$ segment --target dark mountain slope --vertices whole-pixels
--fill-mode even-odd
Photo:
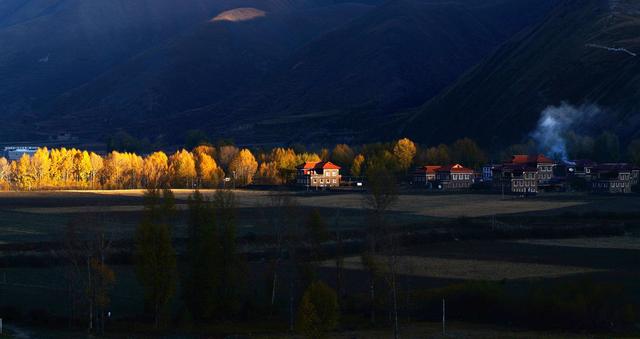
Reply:
[[[339,4],[282,12],[263,12],[253,9],[242,9],[224,13],[200,25],[194,30],[165,44],[148,50],[126,63],[101,76],[88,84],[65,95],[56,105],[55,111],[62,121],[81,121],[87,117],[100,117],[107,125],[126,126],[134,122],[157,126],[170,119],[175,113],[203,106],[224,99],[235,93],[248,90],[278,63],[285,59],[295,49],[326,32],[370,10],[370,6],[358,4]],[[86,127],[76,125],[77,133],[87,133]],[[155,129],[158,134],[162,133],[162,129]],[[56,128],[65,128],[62,123]]]
[[[313,141],[326,138],[328,133],[337,138],[352,138],[381,137],[376,133],[370,133],[373,126],[383,126],[388,122],[393,111],[420,104],[450,84],[462,73],[492,51],[506,39],[528,25],[536,22],[548,12],[554,1],[422,1],[397,0],[391,1],[342,28],[328,34],[299,50],[269,77],[265,79],[257,91],[243,93],[232,100],[188,114],[198,120],[212,116],[224,118],[226,113],[233,112],[231,121],[222,125],[221,132],[234,133],[235,139],[246,140]]]
[[[45,119],[49,103],[62,93],[94,79],[99,75],[143,52],[183,33],[223,11],[239,7],[254,7],[272,12],[282,12],[323,5],[334,1],[324,0],[114,0],[0,0],[0,115],[11,124],[4,124],[0,135],[6,140],[34,132],[34,121]]]
[[[618,121],[622,132],[628,135],[637,134],[640,126],[640,56],[632,56],[640,51],[640,3],[633,0],[608,1],[598,0],[567,0],[557,7],[538,28],[520,36],[506,44],[491,57],[473,70],[451,88],[426,104],[404,125],[404,132],[418,140],[435,143],[465,136],[475,137],[486,145],[494,146],[519,141],[534,129],[542,110],[549,105],[557,105],[564,101],[575,104],[592,103],[600,105],[610,114],[609,120]],[[630,53],[620,50],[611,50],[603,47],[627,49]]]

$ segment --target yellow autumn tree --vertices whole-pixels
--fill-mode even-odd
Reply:
[[[279,174],[278,169],[275,163],[271,161],[267,161],[265,162],[261,162],[258,169],[258,175],[261,179],[261,183],[268,184],[278,184],[280,179],[279,178]]]
[[[296,162],[298,165],[307,162],[317,162],[321,161],[321,159],[319,155],[314,153],[308,153],[304,152],[306,153],[300,153],[296,155]]]
[[[396,159],[398,166],[400,170],[404,171],[408,170],[412,163],[416,155],[417,149],[415,143],[410,140],[406,138],[402,138],[396,142],[393,148],[393,155]]]
[[[52,149],[50,153],[50,166],[49,175],[50,183],[55,186],[61,186],[62,180],[62,175],[61,171],[63,160],[63,155],[61,149]]]
[[[358,154],[354,159],[351,168],[351,175],[357,177],[362,175],[363,173],[363,166],[365,162],[365,158],[363,154]]]
[[[298,164],[299,166],[297,155],[293,149],[276,148],[271,151],[269,158],[270,162],[264,166],[263,172],[267,175],[271,182],[279,184],[284,184],[291,180],[295,177],[295,169]]]
[[[143,177],[144,159],[140,156],[134,153],[129,153],[130,175],[130,188],[137,188],[142,187],[143,181]]]
[[[90,154],[86,151],[81,152],[79,151],[74,154],[73,161],[73,171],[75,180],[77,184],[81,187],[85,187],[89,184],[91,176],[92,171]]]
[[[231,162],[236,156],[240,150],[238,148],[232,145],[224,145],[226,146],[221,146],[218,150],[216,159],[219,166],[223,168],[226,172],[228,169]]]
[[[32,166],[34,172],[33,174],[35,182],[35,186],[39,188],[45,187],[49,184],[51,161],[48,150],[45,146],[45,148],[38,148],[38,149],[31,158]]]
[[[206,187],[208,188],[217,187],[220,183],[224,176],[224,172],[218,166],[216,162],[213,157],[209,154],[205,152],[195,152],[196,172],[198,187]]]
[[[169,177],[168,172],[168,168],[169,168],[167,155],[162,150],[151,154],[144,159],[143,172],[144,181],[146,188],[160,188],[165,187],[168,182]]]
[[[207,145],[198,145],[200,146],[195,147],[192,152],[194,156],[198,154],[206,154],[215,159],[216,155],[216,150],[213,146]]]
[[[101,178],[101,183],[103,187],[109,189],[113,189],[124,188],[125,180],[124,173],[126,170],[127,164],[124,153],[120,153],[116,151],[113,151],[104,158],[103,164],[103,168]]]
[[[91,188],[96,188],[100,180],[100,177],[99,177],[102,172],[104,166],[104,162],[103,158],[99,155],[93,152],[92,151],[89,155],[91,164]]]
[[[348,170],[351,166],[354,160],[355,154],[353,150],[348,145],[344,144],[337,144],[333,150],[331,156],[331,161],[336,164],[340,166],[345,170]]]
[[[61,161],[59,164],[59,170],[61,174],[62,181],[60,185],[64,187],[68,186],[73,179],[73,158],[77,150],[73,149],[68,150],[62,147],[61,152],[62,156]]]
[[[246,149],[242,149],[233,159],[229,165],[230,173],[234,179],[237,185],[244,186],[251,184],[258,167],[258,164],[250,150]]]
[[[169,158],[169,170],[171,177],[171,181],[175,187],[183,187],[192,188],[197,175],[195,165],[195,161],[193,155],[189,152],[183,149],[178,151]]]
[[[29,155],[23,153],[23,156],[17,161],[12,162],[11,167],[12,175],[16,184],[17,188],[21,190],[29,190],[33,189],[36,181],[33,172],[34,172],[31,165],[31,160]]]
[[[3,157],[0,157],[0,189],[3,190],[9,190],[10,188],[11,170],[11,165],[7,159]]]

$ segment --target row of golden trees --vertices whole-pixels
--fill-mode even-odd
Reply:
[[[38,149],[32,156],[25,154],[18,160],[9,162],[4,158],[0,158],[0,184],[5,189],[27,190],[42,189],[122,189],[148,187],[217,187],[225,175],[223,169],[219,167],[214,157],[214,148],[202,145],[190,152],[182,149],[169,156],[160,150],[144,157],[133,153],[122,153],[114,151],[104,156],[91,152],[63,148],[49,150],[45,148]],[[236,174],[240,184],[249,183],[257,168],[257,162],[249,150],[239,150],[229,159],[228,168]]]
[[[390,143],[369,144],[355,148],[345,144],[336,145],[332,150],[324,149],[317,153],[289,148],[275,148],[269,151],[253,151],[229,145],[217,147],[202,144],[190,151],[183,149],[169,155],[159,151],[143,156],[133,153],[113,151],[104,156],[91,152],[67,148],[54,149],[40,148],[33,156],[25,155],[14,162],[0,157],[0,186],[4,189],[25,190],[48,189],[119,189],[142,188],[211,188],[221,186],[226,177],[229,185],[243,186],[256,182],[263,184],[286,184],[295,179],[296,166],[304,162],[331,161],[341,166],[343,175],[364,176],[367,168],[382,165],[400,174],[408,172],[413,165],[436,164],[446,164],[452,161],[460,161],[471,166],[477,166],[485,160],[484,154],[472,140],[466,139],[459,140],[451,146],[441,145],[437,147],[421,148],[407,138]]]

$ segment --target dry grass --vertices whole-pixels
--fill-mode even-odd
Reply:
[[[640,250],[640,238],[634,237],[628,237],[623,236],[619,237],[593,238],[551,239],[532,239],[518,240],[513,242],[538,245],[570,247],[586,248],[609,249],[617,249]]]
[[[398,258],[398,274],[424,277],[475,280],[499,281],[505,279],[517,279],[543,277],[556,277],[574,274],[594,272],[599,271],[590,268],[554,265],[547,265],[531,263],[520,263],[504,261],[471,260],[461,259],[450,259],[430,257],[403,256]],[[345,259],[344,268],[349,269],[360,270],[364,269],[360,257],[349,257]],[[378,262],[383,269],[388,266],[386,257],[379,257]],[[335,263],[331,261],[321,263],[326,267],[334,267]]]
[[[410,213],[423,216],[442,217],[454,218],[463,216],[470,217],[489,216],[499,214],[507,214],[551,210],[582,205],[586,202],[578,201],[562,201],[526,200],[514,199],[502,200],[499,195],[477,194],[461,194],[457,195],[400,195],[398,202],[390,209],[394,211]],[[300,199],[301,204],[325,207],[363,208],[362,196],[357,194],[346,194],[333,196],[316,196]]]
[[[144,206],[140,205],[116,205],[114,206],[82,206],[60,207],[44,207],[22,208],[11,209],[11,211],[24,213],[45,214],[64,214],[87,213],[98,213],[121,212],[136,212],[144,210]],[[186,208],[186,205],[182,204],[177,206],[177,208],[182,209]]]
[[[486,326],[455,322],[448,322],[446,328],[446,335],[443,335],[441,323],[426,323],[412,323],[408,325],[401,325],[400,330],[400,337],[409,339],[442,338],[456,338],[507,339],[505,338],[532,339],[542,338],[549,339],[572,338],[607,338],[607,336],[587,335],[583,334],[567,333],[538,332],[534,331],[520,331],[503,328],[494,328]],[[327,338],[338,339],[386,339],[394,337],[391,328],[387,329],[378,329],[351,331],[330,334]],[[259,338],[291,338],[302,339],[302,336],[290,335],[279,335],[277,336],[263,336]]]
[[[512,199],[502,200],[499,195],[474,194],[446,195],[407,195],[399,195],[399,200],[390,210],[396,212],[401,212],[421,216],[456,218],[464,216],[471,217],[553,210],[584,205],[587,203],[581,200],[564,201],[526,200]],[[362,194],[349,194],[297,195],[296,200],[301,206],[327,208],[341,208],[360,209],[364,208]],[[91,190],[89,191],[68,191],[22,192],[1,192],[0,196],[9,195],[24,198],[35,197],[33,198],[55,197],[63,194],[74,197],[92,195],[140,197],[144,194],[144,190]],[[271,193],[267,191],[241,190],[236,190],[238,207],[255,207],[266,202]],[[83,209],[48,207],[46,208],[22,208],[16,211],[32,213],[65,213],[92,212],[97,211],[92,209]],[[138,211],[140,207],[131,206],[127,208],[123,207],[101,206],[100,211]],[[193,190],[174,190],[175,197],[180,200],[186,200]],[[203,195],[212,196],[216,190],[202,190]]]

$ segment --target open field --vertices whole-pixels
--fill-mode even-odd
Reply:
[[[441,323],[419,323],[408,326],[402,328],[401,337],[409,339],[428,338],[436,339],[439,338],[469,338],[492,339],[520,338],[521,339],[549,339],[572,338],[606,338],[605,336],[564,333],[525,331],[510,330],[456,322],[451,322],[447,324],[445,333],[443,336]],[[389,330],[369,330],[367,331],[355,331],[332,335],[330,338],[335,339],[385,339],[393,337],[393,333]]]
[[[557,277],[585,273],[592,273],[600,270],[582,267],[513,262],[465,259],[450,259],[430,257],[401,256],[397,259],[397,274],[422,277],[453,279],[499,281],[506,279],[516,279],[546,277]],[[349,257],[344,259],[344,269],[365,270],[360,257]],[[378,257],[378,262],[385,270],[388,266],[388,257]],[[336,265],[332,262],[324,262],[323,267],[331,267]]]
[[[58,241],[65,226],[70,220],[79,219],[91,215],[99,217],[115,238],[130,238],[138,223],[143,209],[143,190],[123,190],[105,191],[92,191],[0,192],[0,243],[50,241]],[[439,221],[455,220],[459,218],[485,218],[489,216],[511,218],[510,223],[519,223],[519,216],[539,218],[572,215],[587,215],[595,213],[617,213],[621,215],[637,215],[640,210],[640,200],[635,196],[596,196],[581,194],[551,194],[525,199],[510,197],[504,198],[495,194],[433,194],[411,191],[401,194],[397,203],[390,208],[389,220],[398,225],[418,225],[429,224],[436,227]],[[363,192],[342,192],[336,193],[291,191],[281,193],[292,196],[301,209],[319,209],[332,228],[361,229],[367,223],[367,212],[363,202]],[[257,190],[236,190],[238,209],[238,230],[240,234],[261,234],[269,231],[264,225],[263,217],[273,191]],[[192,190],[175,190],[178,209],[184,213],[187,208],[186,201]],[[174,230],[177,236],[184,234],[184,218],[180,218]],[[214,190],[202,190],[205,196],[213,196]]]
[[[623,237],[589,238],[552,239],[531,239],[515,240],[516,243],[539,245],[567,247],[589,248],[610,249],[617,249],[640,250],[640,238],[625,236]]]
[[[558,209],[582,205],[588,202],[578,200],[558,201],[507,199],[503,200],[500,195],[475,194],[438,194],[421,195],[415,194],[401,194],[396,204],[391,207],[391,211],[407,213],[420,216],[454,218],[463,216],[472,217],[500,214],[508,214]],[[303,194],[297,193],[296,198],[297,202],[303,206],[329,208],[337,208],[360,209],[364,207],[362,193],[320,194]],[[253,207],[266,202],[270,192],[264,191],[236,190],[239,207]],[[140,197],[145,191],[140,190],[120,190],[118,191],[89,191],[85,193],[112,196]],[[176,199],[186,199],[191,192],[190,190],[175,190]],[[214,190],[203,190],[202,194],[209,195],[213,194]],[[81,191],[74,191],[71,193],[84,193]]]
[[[471,217],[525,213],[546,213],[571,211],[580,212],[633,212],[640,211],[640,200],[635,196],[599,196],[583,194],[550,194],[524,199],[509,196],[505,198],[497,194],[455,194],[419,193],[401,193],[396,204],[391,207],[391,211],[411,214],[419,216],[448,218]],[[12,207],[18,211],[40,213],[69,213],[75,210],[54,209],[56,207],[69,207],[98,206],[108,209],[112,206],[128,205],[133,211],[136,206],[141,206],[144,190],[90,190],[82,191],[4,192],[0,192],[0,208]],[[292,195],[301,206],[327,208],[364,209],[362,193],[335,193],[291,191],[284,193]],[[239,207],[254,207],[266,204],[273,191],[251,190],[235,190]],[[186,200],[193,190],[178,189],[173,191],[178,200]],[[216,190],[200,190],[206,196],[211,196]]]
[[[640,220],[640,199],[636,196],[596,196],[581,194],[551,194],[525,199],[489,194],[431,194],[424,192],[407,191],[402,193],[388,215],[389,221],[401,226],[413,235],[434,234],[443,236],[413,243],[401,249],[400,282],[421,289],[441,288],[470,281],[497,281],[512,293],[526,293],[532,286],[551,285],[590,279],[606,283],[614,282],[629,290],[634,302],[640,303],[640,265],[640,244],[634,230]],[[0,192],[0,262],[8,264],[0,267],[0,280],[6,273],[7,283],[0,282],[0,303],[28,310],[42,308],[55,315],[66,315],[65,271],[59,262],[51,264],[38,259],[44,257],[55,259],[55,246],[63,239],[65,227],[72,220],[97,220],[105,224],[109,236],[116,240],[124,240],[120,248],[126,250],[142,216],[144,191],[140,190],[108,191]],[[350,294],[366,295],[368,286],[362,283],[367,277],[360,264],[358,242],[368,222],[368,213],[363,205],[363,192],[311,192],[291,191],[281,193],[293,196],[300,208],[297,225],[303,228],[310,209],[317,208],[324,217],[330,230],[341,229],[349,230],[357,250],[346,255],[344,278]],[[244,236],[242,244],[261,244],[271,230],[263,221],[272,191],[236,190],[238,203],[237,220],[238,234]],[[578,227],[586,224],[619,226],[628,235],[611,237],[576,238],[581,234],[570,235],[565,239],[546,239],[547,235],[524,233],[514,237],[494,238],[492,218],[495,214],[499,228],[511,227],[517,230],[528,227],[549,229]],[[121,318],[142,313],[141,292],[130,262],[125,260],[116,264],[117,283],[113,291],[112,311]],[[513,337],[546,337],[538,333],[521,333],[479,328],[461,328],[448,332],[456,337],[504,338]],[[186,201],[192,190],[175,190],[179,212],[174,224],[173,235],[179,239],[186,235],[187,206]],[[251,282],[261,291],[268,268],[263,256],[251,261]],[[437,338],[440,331],[429,326],[406,329],[404,338]],[[389,332],[373,330],[336,335],[335,338],[388,338]],[[325,282],[335,282],[334,261],[325,263],[318,273]],[[288,284],[280,284],[277,295],[287,296]],[[211,196],[215,191],[204,189],[203,194]],[[480,236],[464,237],[478,231]],[[283,281],[287,279],[286,272],[281,272]],[[176,241],[178,248],[185,242]]]

